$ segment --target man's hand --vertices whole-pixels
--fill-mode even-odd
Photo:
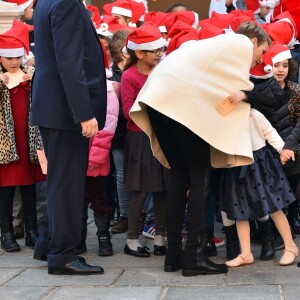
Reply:
[[[82,122],[81,123],[82,131],[82,135],[87,138],[91,138],[95,136],[97,134],[98,130],[98,123],[96,119],[95,118]]]
[[[289,159],[293,159],[291,160],[295,161],[295,154],[293,150],[285,149],[283,149],[280,154],[280,158],[282,165],[285,165]]]

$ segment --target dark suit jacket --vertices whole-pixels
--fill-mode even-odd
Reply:
[[[99,130],[103,128],[105,122],[107,97],[106,82],[102,48],[93,24],[81,0],[42,0],[37,3],[34,14],[34,23],[35,29],[34,33],[35,43],[36,70],[33,78],[32,91],[33,102],[32,109],[32,123],[41,127],[63,130],[81,131],[80,122],[96,117],[99,125]]]

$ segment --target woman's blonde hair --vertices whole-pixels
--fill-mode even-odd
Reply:
[[[245,22],[240,25],[236,33],[245,35],[246,36],[250,39],[255,38],[257,38],[257,43],[259,47],[263,42],[267,41],[270,46],[272,43],[272,41],[266,31],[260,26],[254,22],[250,21],[246,22]]]

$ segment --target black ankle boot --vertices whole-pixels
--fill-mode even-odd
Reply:
[[[274,242],[274,236],[272,230],[272,226],[270,220],[266,220],[268,221],[261,222],[259,221],[257,222],[260,233],[261,243],[262,244],[261,253],[260,259],[264,261],[270,260],[274,259],[275,255]]]
[[[239,241],[236,226],[236,224],[234,224],[230,226],[224,226],[224,228],[226,239],[226,245],[227,259],[230,260],[231,260],[237,257],[240,253]]]
[[[25,245],[31,248],[32,249],[34,249],[38,238],[37,227],[37,219],[36,215],[32,215],[30,216],[24,216],[25,234]]]
[[[183,253],[182,248],[182,244],[181,242],[175,245],[168,245],[165,259],[164,266],[164,271],[167,272],[175,272],[182,268],[182,259]]]
[[[110,240],[110,234],[109,230],[110,222],[110,216],[109,214],[105,215],[101,216],[103,215],[94,214],[95,222],[96,225],[98,229],[97,233],[99,245],[99,253],[98,251],[99,256],[112,256],[113,254],[112,244]]]
[[[199,246],[194,246],[190,247],[186,246],[185,252],[183,260],[182,271],[182,275],[186,277],[192,276],[203,275],[212,274],[210,275],[217,274],[228,273],[228,267],[224,264],[217,264],[209,260],[203,251],[203,247]]]
[[[20,250],[20,246],[17,242],[14,236],[13,229],[12,220],[11,216],[9,219],[9,217],[7,218],[1,218],[1,247],[4,251],[9,252],[21,251]]]
[[[81,237],[80,242],[75,248],[75,254],[78,255],[85,253],[87,250],[86,242],[87,234],[87,226],[88,214],[87,209],[84,209],[82,218],[82,222]]]

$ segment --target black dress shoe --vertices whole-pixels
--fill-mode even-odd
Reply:
[[[78,259],[65,265],[60,267],[48,267],[48,274],[57,275],[63,275],[61,274],[70,275],[90,275],[103,274],[104,272],[103,268],[102,268],[98,266],[92,266],[87,264],[80,259],[76,258]]]
[[[36,253],[33,254],[33,259],[43,261],[47,261],[47,255],[40,254]]]
[[[45,255],[42,254],[34,253],[33,258],[34,259],[42,261],[47,261],[47,255],[43,254]],[[77,259],[83,263],[85,263],[86,262],[84,257],[78,256],[77,255]]]
[[[146,250],[148,250],[150,249],[145,246],[146,247],[138,247],[137,250],[132,250],[128,247],[127,243],[124,248],[124,253],[130,255],[137,257],[150,257],[150,253]]]
[[[167,246],[161,245],[163,246],[155,245],[154,246],[154,255],[157,256],[162,256],[166,255],[167,250],[166,247]]]
[[[217,264],[211,261],[204,255],[199,254],[197,258],[196,265],[192,266],[191,265],[185,266],[182,267],[182,276],[188,277],[192,276],[214,274],[218,274],[227,273],[228,271],[228,267],[224,264]]]

